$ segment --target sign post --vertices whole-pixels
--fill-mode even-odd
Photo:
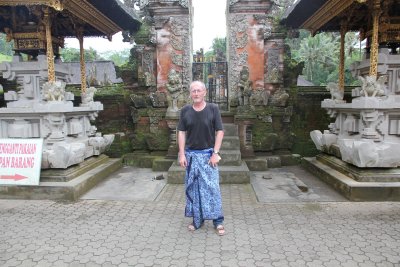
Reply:
[[[39,185],[42,153],[43,139],[0,139],[0,185]]]

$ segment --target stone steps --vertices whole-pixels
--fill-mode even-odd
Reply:
[[[332,166],[334,159],[331,163],[327,164],[328,159],[321,160],[314,157],[312,158],[303,158],[301,165],[317,177],[330,185],[347,198],[353,201],[400,201],[400,183],[394,179],[390,183],[388,180],[391,175],[389,173],[387,178],[376,179],[376,181],[367,181],[361,182],[354,179],[354,173],[348,172],[349,168],[347,163],[341,167],[338,165],[334,167]],[[372,173],[376,170],[378,174],[383,170],[375,168],[368,170]]]
[[[235,150],[240,147],[240,141],[238,136],[224,136],[223,142],[221,147],[221,151],[226,150],[230,150],[234,149]]]
[[[239,139],[238,126],[234,124],[224,124],[224,137],[220,152],[222,158],[219,164],[220,183],[229,184],[233,184],[250,183],[250,172],[246,162],[242,161],[240,150],[240,143]],[[168,172],[168,183],[175,184],[184,183],[185,169],[179,166],[176,160],[169,169]]]
[[[102,155],[102,157],[92,161],[102,161],[98,164],[91,162],[93,169],[87,169],[83,172],[79,172],[78,170],[72,171],[80,174],[72,179],[64,181],[60,181],[44,182],[40,181],[39,185],[30,186],[20,185],[0,185],[0,199],[34,199],[38,200],[42,199],[55,200],[63,200],[74,201],[79,199],[79,197],[110,175],[122,167],[122,159],[112,159]],[[59,176],[63,176],[63,173],[67,170],[60,170],[62,174]],[[56,170],[52,171],[54,177],[56,174]]]
[[[220,184],[241,184],[250,182],[250,172],[245,162],[242,162],[240,166],[219,166]],[[168,184],[184,184],[185,170],[182,166],[181,168],[175,161],[168,171]]]

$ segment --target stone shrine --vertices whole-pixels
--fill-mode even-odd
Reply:
[[[331,94],[331,99],[322,100],[321,106],[334,120],[322,134],[319,130],[312,131],[310,135],[317,148],[323,153],[313,158],[304,158],[303,165],[323,180],[332,185],[351,200],[399,200],[400,158],[398,151],[400,147],[400,133],[399,129],[400,113],[399,77],[400,69],[400,57],[397,50],[400,46],[399,39],[399,24],[397,18],[399,14],[399,0],[382,1],[378,0],[349,1],[345,0],[330,0],[317,3],[310,9],[311,0],[299,0],[288,11],[283,23],[293,28],[304,28],[309,30],[314,34],[320,31],[340,31],[340,50],[339,79],[337,84],[328,83],[327,89]],[[353,89],[351,93],[352,99],[350,104],[343,100],[344,91],[345,41],[345,34],[350,31],[360,31],[360,40],[366,39],[365,58],[351,67],[352,74],[360,80],[361,86]]]
[[[43,138],[42,169],[55,168],[65,168],[83,162],[86,158],[103,153],[112,142],[114,137],[113,135],[102,136],[91,123],[96,118],[99,111],[103,110],[103,104],[93,101],[93,95],[89,100],[82,99],[82,104],[78,107],[73,106],[73,94],[64,90],[69,77],[69,70],[61,64],[55,64],[57,80],[53,85],[45,82],[47,71],[47,64],[45,55],[39,55],[36,62],[22,62],[20,56],[14,56],[11,63],[4,62],[0,64],[0,70],[5,78],[9,80],[16,80],[20,89],[18,92],[12,91],[5,92],[6,108],[0,108],[0,138]]]

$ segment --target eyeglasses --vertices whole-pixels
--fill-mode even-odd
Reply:
[[[195,90],[190,90],[190,93],[201,93],[205,91],[202,89],[193,89]]]

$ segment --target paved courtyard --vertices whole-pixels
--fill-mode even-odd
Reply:
[[[166,184],[160,194],[153,200],[113,200],[85,199],[75,202],[65,202],[18,200],[0,200],[0,266],[334,266],[400,266],[400,202],[377,202],[319,201],[267,201],[269,197],[261,198],[256,194],[251,185],[222,185],[223,202],[225,214],[227,235],[218,237],[209,221],[202,228],[193,233],[186,230],[189,219],[183,217],[184,203],[183,185],[170,185]],[[278,176],[276,171],[264,175],[266,180]],[[285,171],[286,178],[292,182],[293,177]],[[312,199],[316,199],[316,191],[312,191]],[[260,192],[268,193],[269,189]]]

